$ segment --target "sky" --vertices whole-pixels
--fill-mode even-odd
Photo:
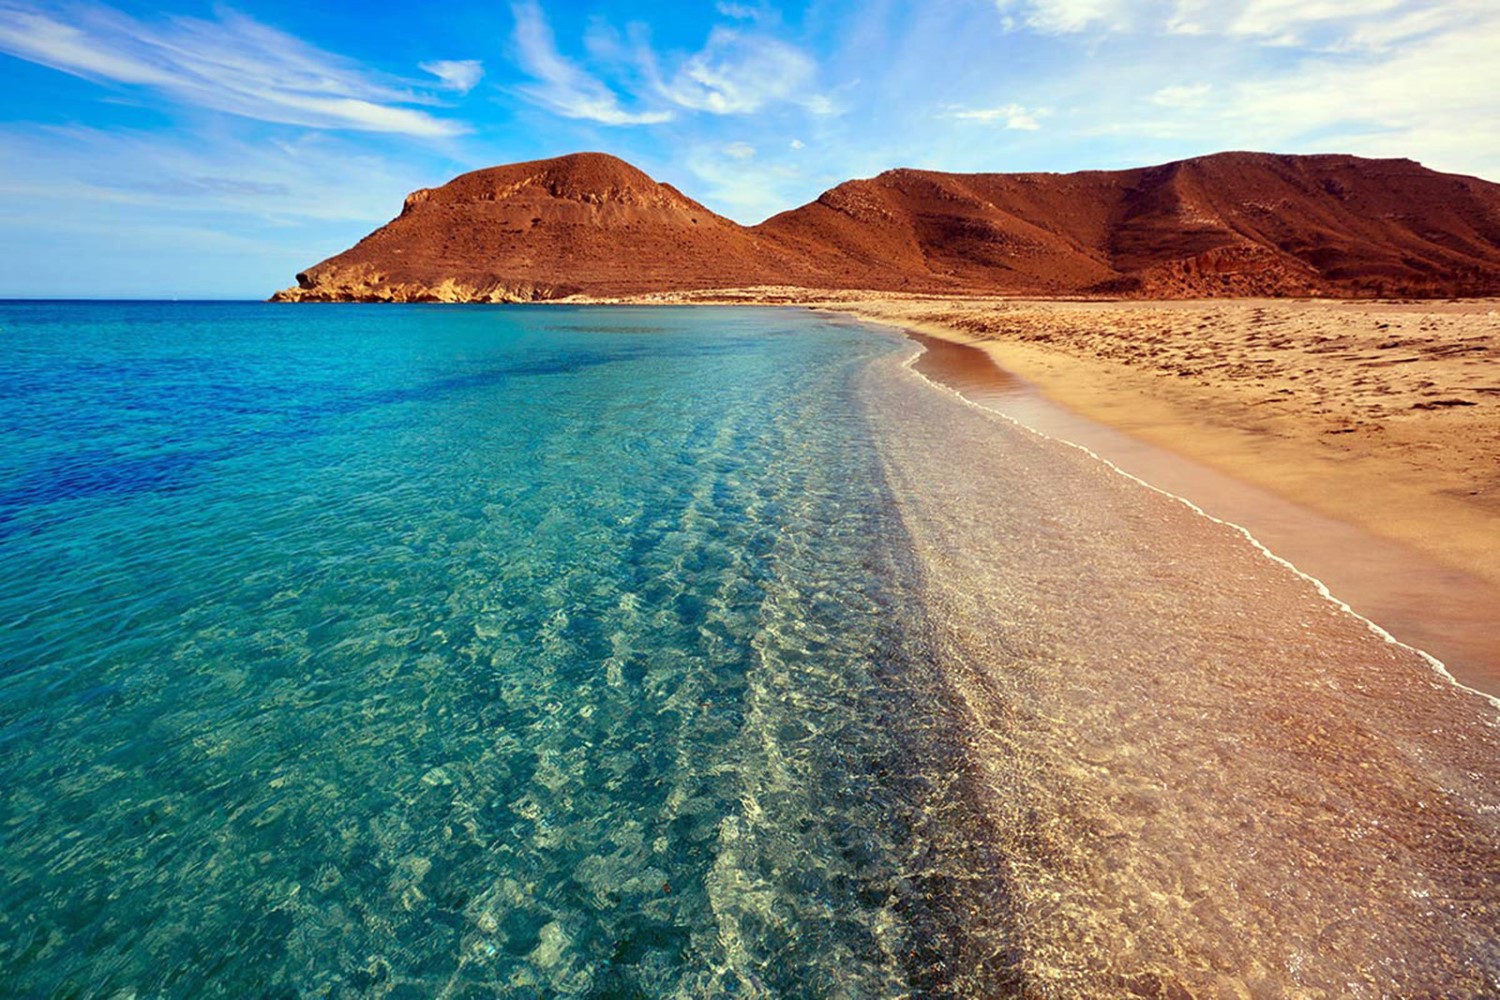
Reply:
[[[0,297],[262,298],[397,214],[406,193],[487,166],[595,149],[622,157],[725,215],[748,224],[808,201],[838,182],[900,166],[956,171],[1060,171],[1125,168],[1229,149],[1409,157],[1435,169],[1500,180],[1500,3],[1495,0],[828,0],[778,4],[731,0],[686,4],[483,0],[397,5],[371,0],[254,0],[225,4],[0,0]]]

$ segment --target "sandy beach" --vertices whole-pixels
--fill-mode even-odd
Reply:
[[[1500,693],[1500,625],[1492,610],[1500,598],[1500,304],[1493,300],[1391,302],[1255,300],[1142,301],[1026,300],[808,291],[794,288],[753,288],[645,296],[622,301],[660,303],[786,304],[837,312],[980,350],[1036,399],[1084,419],[1039,428],[1134,463],[1145,457],[1142,477],[1197,502],[1225,501],[1216,513],[1248,528],[1366,614],[1448,662],[1467,683]],[[1128,446],[1110,451],[1099,443],[1114,430]],[[1044,416],[1033,408],[1016,416],[1026,424]],[[1158,459],[1179,456],[1176,469]]]
[[[854,314],[976,344],[1006,369],[1039,386],[1047,395],[1085,415],[1288,497],[1325,514],[1349,520],[1375,534],[1409,544],[1448,564],[1500,584],[1500,314],[1495,303],[1203,302],[927,302],[881,300],[851,304]]]
[[[1022,957],[1013,995],[1044,997],[1362,997],[1494,995],[1496,892],[1495,706],[1440,680],[1413,651],[1384,641],[1324,599],[1317,589],[1243,542],[1237,533],[1115,473],[1091,457],[922,385],[893,360],[871,366],[868,414],[917,565],[934,660],[972,734],[966,772],[988,826],[971,832],[1002,861],[985,879],[1006,887],[1011,923],[996,929],[992,910],[975,909],[970,925],[976,954],[997,954],[1008,941]]]
[[[1392,540],[1407,544],[1450,566],[1500,585],[1500,302],[1393,302],[1226,300],[1168,302],[961,299],[759,289],[670,298],[686,301],[788,302],[828,309],[982,348],[1002,367],[1078,413]]]

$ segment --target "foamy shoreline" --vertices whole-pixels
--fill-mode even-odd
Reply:
[[[777,288],[750,288],[635,297],[608,302],[805,306],[973,346],[1060,406],[1095,422],[1365,534],[1339,540],[1350,558],[1273,537],[1272,547],[1380,621],[1395,612],[1395,629],[1420,645],[1444,644],[1441,659],[1456,663],[1467,682],[1500,695],[1500,617],[1487,609],[1500,607],[1500,386],[1484,381],[1500,355],[1500,304],[1489,300],[1402,302],[1250,300],[1149,301],[972,299]],[[1385,581],[1370,581],[1365,550],[1376,550]],[[1401,595],[1420,576],[1422,593]],[[1233,523],[1257,519],[1230,511]]]
[[[1245,526],[1213,515],[1185,496],[1173,492],[1132,473],[1084,444],[1052,435],[1016,417],[971,398],[960,389],[927,376],[915,366],[927,349],[920,346],[904,362],[903,367],[936,390],[953,394],[968,405],[999,416],[1022,430],[1080,451],[1136,484],[1179,502],[1196,514],[1240,533],[1250,545],[1266,558],[1311,584],[1324,599],[1365,625],[1371,633],[1383,641],[1415,655],[1431,666],[1444,680],[1460,689],[1484,698],[1500,710],[1500,695],[1463,683],[1451,673],[1445,663],[1424,649],[1403,641],[1372,619],[1361,614],[1348,603],[1334,594],[1326,583],[1275,552]]]

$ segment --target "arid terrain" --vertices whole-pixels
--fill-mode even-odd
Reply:
[[[286,301],[525,301],[767,285],[957,294],[1098,295],[1152,298],[1247,296],[1500,295],[1500,184],[1432,171],[1408,160],[1373,160],[1344,155],[1286,156],[1261,153],[1224,153],[1146,168],[1066,174],[956,174],[900,169],[838,185],[810,203],[749,227],[734,223],[616,157],[590,153],[478,170],[408,196],[399,216],[348,250],[305,270],[277,298]]]

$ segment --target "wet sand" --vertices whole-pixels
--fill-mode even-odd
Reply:
[[[1082,415],[1281,495],[1305,507],[1417,549],[1436,560],[1500,586],[1500,304],[1490,301],[1398,303],[1245,301],[1151,302],[1040,302],[886,298],[828,305],[862,317],[977,346],[1050,397]]]
[[[1464,683],[1500,695],[1500,301],[1394,302],[1213,300],[1176,302],[959,299],[782,288],[753,288],[645,297],[648,301],[787,304],[835,311],[980,350],[1013,381],[971,359],[946,373],[983,402],[1051,435],[1084,445],[1138,476],[1246,529],[1367,616],[1443,660]]]
[[[1246,528],[1261,543],[1328,587],[1333,595],[1401,640],[1434,655],[1460,683],[1493,695],[1500,694],[1500,589],[1485,579],[1442,564],[1410,546],[1375,536],[1352,524],[1319,514],[1268,491],[1083,417],[1050,400],[1030,384],[998,367],[989,354],[974,346],[913,333],[908,335],[925,348],[912,367],[925,376],[957,391],[970,400],[1057,440],[1078,444],[1159,489],[1191,501],[1215,517]]]
[[[984,825],[970,834],[996,857],[1010,918],[995,932],[991,913],[975,911],[971,926],[1015,959],[1018,995],[1032,997],[1277,997],[1492,996],[1500,982],[1500,735],[1494,703],[1444,680],[1418,653],[1387,640],[1231,529],[1129,479],[1084,452],[1032,432],[913,377],[896,357],[869,367],[866,412],[920,572],[932,654],[971,736],[957,775],[932,778],[979,789]]]

